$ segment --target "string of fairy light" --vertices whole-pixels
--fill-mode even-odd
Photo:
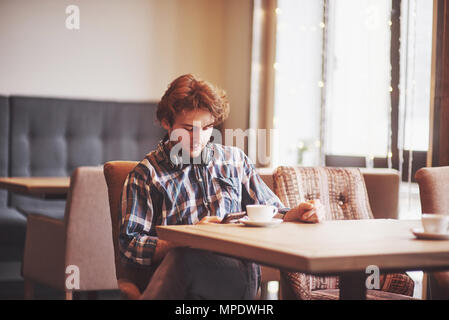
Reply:
[[[406,132],[411,143],[413,140],[413,131],[410,127],[407,131],[406,124],[408,123],[408,119],[413,119],[414,115],[413,114],[415,99],[415,93],[416,83],[415,79],[416,53],[416,27],[417,7],[416,0],[412,0],[404,4],[407,14],[405,24],[406,24],[405,29],[407,33],[406,39],[401,39],[404,46],[401,50],[404,50],[405,61],[407,61],[404,73],[403,82],[401,86],[402,91],[400,112],[401,114],[399,128],[400,126],[402,135],[398,145],[399,157],[399,169],[400,175],[402,178],[404,162],[404,154],[406,151]],[[407,181],[408,183],[408,197],[407,201],[409,210],[411,209],[412,203],[411,198],[413,155],[413,144],[409,143],[407,147],[408,155]],[[412,31],[412,35],[409,34],[410,30]]]
[[[321,68],[322,66],[321,79],[317,84],[321,91],[320,116],[319,131],[318,136],[312,143],[313,147],[317,149],[319,153],[318,158],[319,165],[324,166],[325,162],[324,138],[325,134],[325,100],[326,78],[326,70],[327,52],[326,48],[327,40],[327,16],[328,0],[322,0],[321,4],[323,11],[321,20],[315,25],[310,26],[310,30],[315,31],[322,29],[323,45],[321,52]],[[278,31],[282,30],[282,25],[278,23],[282,14],[282,8],[277,7],[274,12],[277,18],[278,26]],[[291,143],[293,149],[297,148],[301,149],[305,147],[305,141],[300,141],[295,144]],[[276,61],[273,64],[273,68],[277,73],[281,70],[280,62]],[[277,127],[278,123],[276,116],[273,120],[275,129]],[[307,30],[307,26],[303,25],[299,27],[301,31]],[[276,78],[278,83],[282,80],[278,75]]]
[[[399,168],[399,172],[402,177],[405,163],[405,158],[404,153],[408,152],[409,156],[408,161],[408,181],[411,182],[412,174],[413,154],[412,145],[406,146],[406,134],[409,141],[413,141],[413,131],[405,128],[411,118],[413,120],[414,96],[416,88],[415,75],[416,29],[416,0],[412,0],[407,3],[406,12],[402,11],[401,19],[406,20],[407,26],[401,26],[400,51],[406,50],[406,55],[404,60],[403,57],[404,52],[401,53],[401,61],[408,62],[401,74],[401,83],[398,88],[394,88],[391,84],[391,73],[392,67],[390,62],[389,69],[390,84],[386,86],[388,98],[392,95],[395,90],[399,90],[401,102],[399,109],[398,147]],[[321,29],[323,42],[322,53],[321,78],[316,85],[320,88],[321,94],[319,128],[319,132],[313,144],[319,153],[317,165],[325,165],[326,133],[326,73],[327,52],[328,12],[328,0],[322,0],[321,3],[323,10],[320,20],[313,27],[314,32]],[[392,157],[393,159],[392,140],[393,136],[391,112],[392,110],[391,99],[387,99],[387,130],[386,160],[388,168],[393,168]],[[386,21],[391,32],[386,33],[386,37],[391,37],[392,19],[393,9],[390,4],[386,9],[386,16],[391,18]],[[277,76],[281,70],[281,63],[276,59],[272,66],[276,74],[276,80],[278,84],[282,81],[281,76]],[[366,154],[367,166],[374,166],[374,154]],[[274,11],[277,21],[281,20],[282,16],[282,7],[277,7]],[[300,141],[294,145],[299,148],[303,147],[304,141]],[[389,61],[390,51],[390,47],[387,47],[385,53]],[[273,123],[275,128],[279,126],[278,120],[275,116]],[[405,77],[402,75],[405,71],[409,74]]]

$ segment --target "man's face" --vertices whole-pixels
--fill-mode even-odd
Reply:
[[[213,129],[214,119],[209,111],[201,109],[196,109],[198,110],[186,111],[178,115],[175,119],[172,127],[167,122],[163,121],[162,125],[168,132],[171,140],[176,139],[181,142],[181,144],[183,151],[189,153],[192,158],[198,157],[210,139]]]

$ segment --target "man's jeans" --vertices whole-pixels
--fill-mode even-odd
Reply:
[[[191,248],[179,247],[169,251],[155,272],[150,281],[141,298],[146,299],[207,299],[211,300],[220,299],[255,299],[260,282],[260,267],[254,263],[221,255],[206,251]]]

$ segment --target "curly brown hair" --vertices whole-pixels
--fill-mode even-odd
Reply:
[[[157,113],[157,118],[161,123],[164,119],[172,126],[174,123],[176,115],[181,112],[200,109],[204,109],[210,112],[215,120],[214,125],[222,123],[229,116],[229,103],[227,99],[225,91],[209,83],[198,78],[191,74],[186,74],[177,78],[171,83],[158,104]]]

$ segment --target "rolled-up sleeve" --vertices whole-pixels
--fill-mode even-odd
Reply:
[[[128,175],[123,188],[121,196],[120,224],[119,245],[121,260],[126,263],[132,263],[144,266],[151,266],[152,260],[158,240],[153,223],[153,217],[154,213],[152,201],[150,194],[151,183],[148,183],[148,168],[143,168],[138,166]]]

